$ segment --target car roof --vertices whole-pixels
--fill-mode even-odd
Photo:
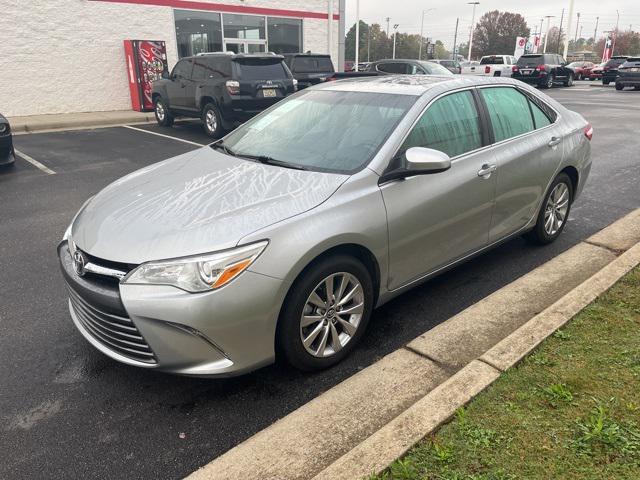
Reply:
[[[284,56],[272,53],[260,53],[246,54],[244,53],[238,54],[230,52],[210,52],[206,53],[203,53],[189,57],[185,57],[183,58],[194,59],[211,57],[235,59],[250,58],[267,58],[271,59],[275,58],[284,59]]]
[[[283,56],[288,57],[302,57],[306,56],[319,57],[330,57],[330,55],[328,54],[322,54],[307,52],[302,52],[300,53],[287,53],[283,54]]]
[[[485,77],[450,75],[386,75],[384,76],[369,76],[345,79],[324,83],[312,88],[325,90],[380,93],[421,96],[437,86],[441,90],[452,90],[466,87],[497,84],[506,85],[523,85],[520,81],[505,77]]]

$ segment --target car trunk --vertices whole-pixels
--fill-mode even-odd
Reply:
[[[234,78],[240,83],[240,90],[239,94],[242,96],[248,96],[254,99],[274,100],[284,98],[287,94],[289,79],[281,58],[276,57],[274,58],[242,58],[234,59]]]

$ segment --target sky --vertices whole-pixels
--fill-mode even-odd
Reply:
[[[391,31],[394,24],[399,24],[398,32],[420,33],[421,25],[421,14],[423,10],[435,9],[424,14],[424,35],[444,42],[446,47],[451,48],[453,44],[456,18],[459,18],[458,43],[468,40],[472,16],[472,6],[467,4],[468,0],[360,0],[360,18],[367,23],[379,23],[386,30],[386,18],[390,17]],[[620,12],[620,30],[628,30],[631,26],[634,31],[640,31],[640,0],[575,0],[573,23],[570,39],[575,37],[577,13],[581,13],[578,34],[582,25],[582,36],[588,38],[593,36],[596,24],[596,18],[599,17],[598,38],[604,31],[614,29],[617,17],[616,10]],[[539,30],[542,16],[553,15],[550,26],[559,26],[563,8],[565,8],[564,28],[566,28],[570,0],[480,0],[480,4],[476,8],[476,21],[483,14],[492,10],[510,11],[523,15],[532,31]],[[346,18],[347,30],[356,22],[356,0],[346,0]],[[546,19],[543,25],[543,33],[546,28]]]

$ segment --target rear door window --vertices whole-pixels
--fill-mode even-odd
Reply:
[[[192,61],[189,59],[185,59],[179,61],[175,66],[173,70],[172,74],[175,78],[184,79],[188,79],[191,77]]]
[[[295,72],[304,73],[310,73],[333,72],[334,68],[331,59],[327,57],[297,57],[293,65]]]
[[[288,76],[282,61],[274,61],[274,59],[266,59],[247,58],[235,60],[236,70],[239,79],[244,80],[258,80],[281,79],[286,79]]]
[[[383,72],[387,73],[402,74],[407,74],[407,65],[403,63],[399,62],[395,62],[393,63],[382,63],[377,65],[377,70]]]
[[[482,147],[482,140],[480,120],[471,91],[464,91],[445,96],[435,101],[427,110],[412,129],[399,151],[404,152],[411,147],[423,147],[438,150],[445,153],[452,158]]]
[[[480,93],[484,100],[489,114],[494,136],[494,141],[498,142],[524,134],[534,130],[535,128],[527,97],[514,88],[507,87],[480,88]]]

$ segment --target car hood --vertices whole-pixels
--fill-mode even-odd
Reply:
[[[328,199],[348,177],[344,175],[296,170],[262,164],[225,155],[208,147],[155,164],[130,174],[109,185],[86,204],[73,223],[71,235],[77,246],[95,257],[113,261],[133,264],[210,252],[233,247],[245,236],[260,229],[313,208]]]

